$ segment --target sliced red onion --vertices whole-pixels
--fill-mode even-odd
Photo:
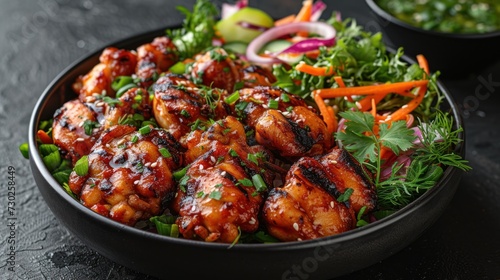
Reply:
[[[326,4],[320,0],[318,1],[317,1],[313,4],[311,13],[311,17],[310,21],[318,21],[321,16],[323,12],[326,8]]]
[[[263,26],[254,24],[249,22],[243,21],[239,21],[238,23],[237,21],[237,25],[241,26],[241,27],[249,29],[263,32],[269,29],[268,27]]]
[[[409,166],[410,166],[411,162],[411,158],[407,155],[403,154],[395,159],[392,163],[386,163],[386,165],[390,165],[390,166],[382,170],[380,174],[380,179],[384,180],[388,179],[392,173],[392,167],[394,164],[401,165],[403,166],[400,170],[400,174],[397,175],[405,175]]]
[[[309,51],[316,50],[323,46],[329,47],[334,45],[335,43],[335,37],[331,37],[331,38],[324,39],[318,38],[312,38],[303,40],[293,44],[293,45],[278,53],[278,54],[289,53],[304,53]]]
[[[297,22],[274,27],[264,32],[253,40],[248,46],[246,55],[249,60],[257,63],[266,64],[272,64],[281,62],[277,57],[264,57],[259,55],[258,52],[265,44],[273,40],[281,37],[287,35],[303,31],[320,35],[326,40],[335,40],[336,30],[329,24],[322,22]]]
[[[239,1],[233,5],[225,3],[222,4],[221,11],[221,18],[223,19],[228,17],[235,13],[239,10],[243,8],[248,6],[248,0],[241,0]]]

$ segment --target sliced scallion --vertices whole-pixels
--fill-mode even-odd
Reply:
[[[85,176],[88,174],[89,168],[88,156],[86,155],[84,155],[76,162],[74,167],[73,169],[78,176]]]
[[[235,91],[235,92],[227,97],[224,101],[228,104],[232,104],[238,100],[239,100],[240,96],[240,95],[239,91]]]
[[[118,90],[126,85],[131,84],[134,82],[133,78],[130,76],[119,76],[115,78],[112,83],[111,86],[114,91],[118,91]]]
[[[258,192],[263,192],[267,190],[267,186],[265,182],[260,174],[256,174],[252,176],[252,180],[253,184]]]

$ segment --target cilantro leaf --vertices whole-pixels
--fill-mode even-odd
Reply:
[[[397,156],[401,151],[405,151],[413,146],[413,142],[416,138],[413,130],[407,128],[405,121],[398,121],[391,123],[390,127],[384,123],[380,125],[380,130],[379,134],[380,136],[379,140],[383,146],[390,148]]]

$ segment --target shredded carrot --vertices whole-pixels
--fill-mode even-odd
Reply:
[[[297,15],[294,20],[294,22],[299,22],[310,21],[312,13],[313,0],[305,0],[301,9]]]
[[[426,84],[421,86],[420,87],[417,93],[417,96],[408,103],[402,106],[402,107],[395,111],[385,119],[385,122],[392,121],[402,120],[406,119],[406,116],[419,106],[423,99],[427,90],[427,86]]]
[[[371,109],[373,104],[371,100],[374,100],[376,106],[380,101],[386,97],[388,93],[387,94],[371,95],[369,95],[357,102],[357,106],[360,111],[367,111]]]
[[[337,121],[332,108],[330,111],[322,98],[319,94],[313,94],[313,97],[316,103],[325,123],[326,123],[328,132],[332,134],[336,131],[337,127]]]
[[[333,77],[336,82],[339,86],[340,87],[344,88],[345,87],[346,87],[342,77],[340,76],[335,76]],[[354,101],[352,97],[353,96],[348,96],[346,97],[349,102],[353,102]]]
[[[420,67],[429,75],[430,71],[429,70],[429,66],[427,61],[424,55],[420,54],[418,55],[417,56],[417,61]]]
[[[374,97],[370,98],[371,102],[371,113],[374,118],[377,116],[376,104],[374,98],[372,98]]]
[[[420,105],[424,98],[426,91],[427,93],[427,88],[428,80],[421,80],[426,82],[425,84],[420,86],[417,92],[416,97],[406,104],[388,116],[384,121],[385,122],[401,120],[406,120],[408,114],[414,110]],[[426,59],[423,55],[417,55],[417,61],[422,69],[429,75],[429,70],[428,63]]]
[[[301,62],[296,65],[295,68],[298,71],[309,74],[315,76],[330,76],[334,74],[334,72],[333,67],[318,67],[309,65],[305,63]]]
[[[375,85],[363,86],[340,88],[332,88],[320,89],[313,91],[317,94],[321,95],[322,98],[331,98],[356,95],[374,95],[387,94],[392,92],[397,93],[410,90],[416,87],[420,87],[424,85],[427,85],[428,81],[426,80],[420,80],[416,81],[400,82],[394,83],[390,83]]]
[[[296,15],[292,14],[291,15],[284,17],[275,21],[274,24],[276,26],[280,26],[294,22]]]
[[[339,86],[340,87],[344,88],[346,87],[344,82],[341,76],[335,76],[333,77],[336,82]]]
[[[37,133],[37,135],[40,141],[44,144],[51,144],[53,143],[52,139],[46,132],[42,130],[38,130]]]

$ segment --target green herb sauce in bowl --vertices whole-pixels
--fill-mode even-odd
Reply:
[[[485,33],[500,30],[500,1],[496,0],[399,0],[377,0],[376,3],[383,9],[400,20],[422,29],[450,33]]]

